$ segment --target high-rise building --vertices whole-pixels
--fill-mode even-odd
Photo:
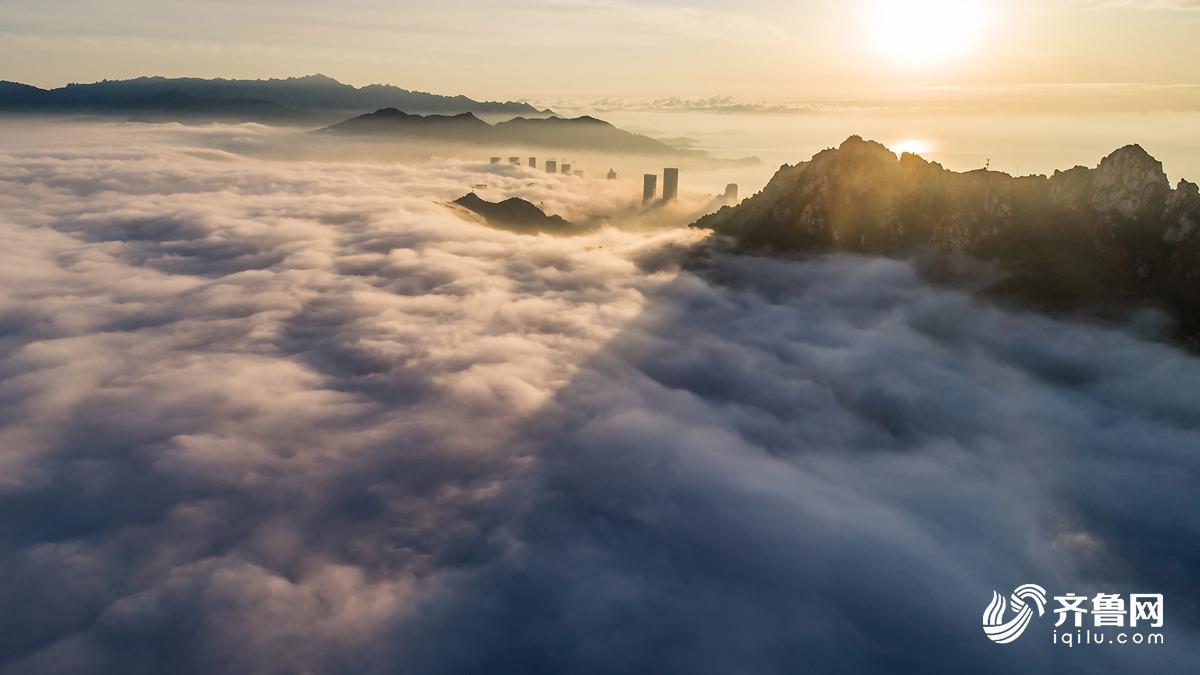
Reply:
[[[607,180],[616,180],[618,176],[614,169],[610,169],[607,174]]]
[[[502,158],[497,156],[494,156],[490,158],[490,163],[492,164],[496,164],[500,163]]]
[[[731,204],[736,203],[738,199],[738,184],[734,183],[731,183],[726,186],[724,195],[723,196],[724,201]]]
[[[536,168],[537,164],[537,160],[536,157],[529,157],[528,160],[528,166],[531,168]]]
[[[671,201],[677,198],[678,192],[679,168],[664,168],[663,173],[663,201]]]
[[[545,169],[547,173],[552,174],[557,173],[557,160],[547,160],[545,163]]]
[[[508,160],[510,164],[516,165],[520,165],[520,158],[518,157],[509,157]]]
[[[583,170],[575,170],[572,174],[577,177],[582,177],[585,175]]]
[[[643,189],[643,204],[647,204],[651,202],[655,199],[657,191],[657,174],[644,174]]]
[[[571,164],[567,163],[561,164],[561,174],[571,175]]]

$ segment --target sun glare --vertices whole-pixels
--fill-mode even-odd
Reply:
[[[925,141],[918,139],[906,139],[893,143],[888,146],[890,150],[898,155],[905,153],[909,153],[917,155],[925,155],[931,152],[932,148],[930,144]]]
[[[968,54],[977,46],[989,21],[989,12],[985,0],[869,0],[866,7],[870,49],[882,55],[895,64],[910,67],[932,66],[952,61]]]

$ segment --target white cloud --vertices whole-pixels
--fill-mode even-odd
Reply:
[[[498,668],[522,672],[791,672],[798,661],[825,671],[959,671],[1150,670],[1199,665],[1194,590],[1196,513],[1189,510],[1200,424],[1195,357],[1129,333],[991,308],[955,291],[926,284],[907,262],[836,257],[790,261],[688,249],[701,234],[667,227],[640,233],[607,228],[583,237],[519,236],[466,221],[442,203],[480,181],[581,216],[629,199],[615,186],[453,161],[418,164],[261,161],[227,152],[271,140],[272,131],[253,127],[26,127],[0,148],[0,492],[0,672],[492,672]],[[1034,640],[1003,653],[979,637],[977,619],[992,589],[1020,580],[1087,592],[1096,584],[1167,593],[1173,634],[1166,648],[1116,653],[1058,650]]]

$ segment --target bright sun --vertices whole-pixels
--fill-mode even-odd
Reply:
[[[918,139],[911,138],[898,141],[893,143],[888,146],[890,150],[897,154],[909,153],[923,156],[929,154],[933,148],[928,142]]]
[[[989,20],[989,13],[985,0],[869,0],[867,4],[870,48],[899,65],[914,67],[935,65],[959,58],[971,52],[981,38]]]

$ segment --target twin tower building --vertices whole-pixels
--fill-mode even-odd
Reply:
[[[662,201],[667,202],[675,200],[678,196],[679,168],[663,168],[663,192]],[[643,204],[648,204],[655,200],[657,193],[657,174],[644,174],[643,183]]]
[[[679,168],[663,168],[663,191],[662,202],[671,202],[678,198]],[[656,174],[644,174],[643,183],[643,205],[648,205],[656,199],[657,178]],[[724,193],[716,198],[719,203],[734,205],[738,203],[738,185],[734,183],[728,183]]]

